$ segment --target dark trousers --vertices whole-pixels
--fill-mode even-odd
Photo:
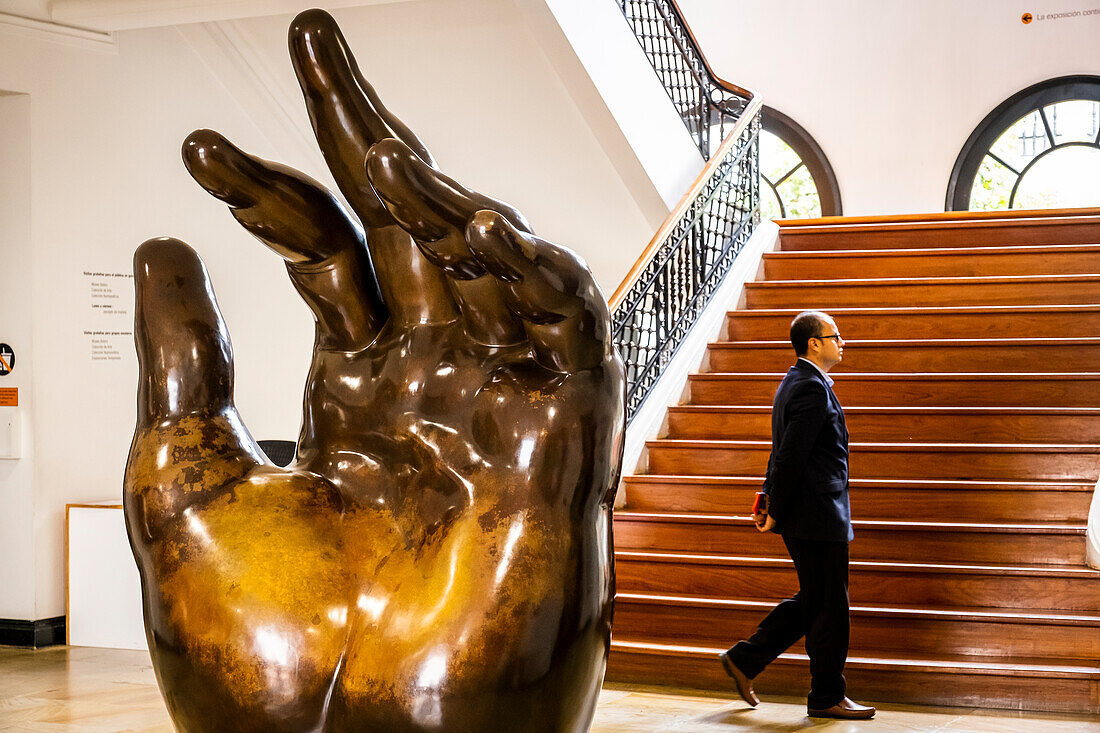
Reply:
[[[800,589],[792,598],[783,601],[772,610],[749,639],[738,643],[729,650],[729,658],[748,678],[754,678],[771,662],[804,636],[812,677],[807,706],[812,709],[826,709],[844,700],[846,688],[843,672],[849,645],[848,543],[807,540],[783,536],[784,541],[797,571]]]

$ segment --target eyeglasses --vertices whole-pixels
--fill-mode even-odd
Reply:
[[[841,340],[840,333],[836,334],[817,336],[811,338],[816,338],[820,340],[829,339],[834,339]]]

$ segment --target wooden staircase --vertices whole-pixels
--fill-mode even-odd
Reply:
[[[775,389],[794,357],[786,333],[793,315],[806,307],[828,310],[846,339],[844,362],[832,372],[850,432],[851,501],[856,538],[851,547],[852,634],[846,674],[853,697],[864,700],[1100,713],[1100,573],[1084,565],[1086,521],[1100,463],[1100,211],[1085,210],[781,222],[780,251],[764,255],[763,281],[747,284],[743,309],[729,313],[727,340],[710,345],[708,373],[690,376],[690,402],[669,411],[667,436],[648,443],[648,475],[626,476],[626,508],[615,512],[617,594],[609,680],[735,692],[715,655],[748,635],[775,603],[796,591],[797,579],[779,536],[758,534],[747,515],[770,451],[770,406]],[[804,695],[809,685],[808,662],[800,645],[781,657],[755,681],[758,693]]]

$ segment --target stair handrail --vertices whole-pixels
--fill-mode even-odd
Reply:
[[[734,127],[676,205],[663,222],[609,299],[612,308],[618,307],[622,302],[628,290],[638,278],[648,262],[653,259],[660,247],[671,235],[680,221],[689,212],[692,203],[716,172],[730,152],[742,153],[741,146],[734,148],[762,106],[762,101],[754,98],[746,109],[747,113],[741,123]]]
[[[616,0],[707,162],[702,171],[659,228],[611,297],[613,338],[627,370],[627,421],[635,415],[759,223],[759,140],[761,100],[758,94],[716,77],[701,51],[675,0]],[[673,84],[666,78],[671,71],[662,65],[670,60],[699,85],[688,105],[679,104],[676,95],[684,91],[684,84]],[[715,126],[723,133],[722,142],[712,152],[709,135]],[[679,56],[672,56],[661,48],[674,48]]]

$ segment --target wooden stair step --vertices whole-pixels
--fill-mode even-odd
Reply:
[[[826,280],[850,278],[939,277],[1064,274],[1100,273],[1100,244],[1064,245],[964,248],[878,250],[851,250],[765,253],[762,258],[766,280]]]
[[[847,223],[826,225],[782,226],[780,232],[780,246],[783,251],[919,248],[972,247],[998,247],[1041,244],[1095,244],[1100,226],[1100,215],[1036,217],[1028,219],[1009,218],[972,221],[922,221],[899,223]]]
[[[1045,480],[1095,480],[1100,470],[1100,444],[995,444],[973,443],[871,443],[855,442],[849,444],[849,475],[871,478],[913,478]],[[647,441],[649,471],[653,473],[684,474],[761,475],[765,472],[771,441],[699,440],[663,440]]]
[[[1028,219],[1040,219],[1100,216],[1100,207],[1071,207],[1069,208],[956,211],[942,211],[894,214],[880,214],[860,216],[830,216],[805,219],[778,219],[774,221],[783,229],[857,224],[886,226],[902,224],[960,222],[996,220],[1017,221]]]
[[[1029,372],[1038,364],[1057,364],[1062,370],[1086,372],[1100,369],[1100,338],[1017,338],[1011,341],[996,339],[879,340],[847,341],[844,346],[843,361],[832,370],[831,375],[847,372],[959,372],[975,364],[993,364],[1003,373]],[[790,366],[795,358],[790,342],[772,341],[720,342],[709,345],[709,365],[715,371],[731,373],[741,371],[749,372],[778,371]]]
[[[849,594],[853,605],[899,605],[941,608],[973,607],[1094,612],[1100,605],[1100,571],[1082,567],[851,561]],[[616,589],[621,592],[778,601],[794,594],[798,588],[797,576],[790,559],[749,557],[715,554],[649,552],[616,550]]]
[[[1094,488],[1093,482],[1034,482],[868,479],[856,478],[850,480],[850,499],[853,516],[867,520],[921,517],[928,521],[972,521],[995,522],[1051,521],[1063,522],[1081,521],[1087,516]],[[624,476],[627,510],[644,512],[667,511],[671,512],[746,513],[763,483],[763,476],[646,475]]]
[[[991,338],[1018,338],[1023,334],[1035,338],[1061,337],[1066,338],[1093,337],[1100,332],[1100,305],[1058,305],[1030,306],[952,306],[909,308],[834,308],[829,310],[847,339],[892,339],[901,336],[912,339]],[[731,341],[780,340],[788,335],[791,322],[801,309],[732,310],[727,317],[727,335]]]
[[[962,660],[950,657],[915,659],[849,656],[844,670],[849,688],[861,701],[931,704],[1092,713],[1100,712],[1097,688],[1100,683],[1100,668],[1086,664],[1020,663],[1011,659],[988,658]],[[681,645],[668,645],[613,639],[607,673],[609,682],[642,683],[660,680],[665,684],[709,691],[726,690],[733,700],[737,695],[732,681],[716,657],[724,648]],[[754,688],[763,695],[804,695],[809,684],[808,660],[804,655],[790,653],[782,655],[754,681]]]
[[[850,653],[857,656],[979,655],[989,657],[1054,658],[1079,662],[1100,660],[1100,617],[1094,613],[1066,614],[962,608],[944,609],[867,606],[851,607]],[[614,637],[656,643],[727,647],[740,638],[748,638],[775,604],[768,601],[740,600],[646,594],[618,593],[615,600]],[[800,642],[791,651],[803,654],[804,648]]]
[[[987,221],[993,219],[1013,221],[1020,221],[1026,219],[1043,219],[1075,217],[1091,217],[1100,216],[1100,207],[1094,206],[1076,207],[1053,209],[1023,209],[980,211],[925,211],[914,214],[874,214],[866,216],[830,217],[818,217],[811,219],[775,219],[775,223],[784,229],[808,227],[817,227],[841,225],[877,225],[881,226],[900,225],[907,223],[924,223],[958,221]]]
[[[1041,442],[1062,443],[1077,442],[1100,443],[1100,408],[1033,408],[1011,407],[998,408],[960,407],[857,407],[845,407],[846,424],[850,434],[864,441],[898,442],[943,440],[964,442],[1021,443]],[[760,406],[683,405],[670,408],[668,414],[668,437],[675,439],[748,439],[762,440],[771,438],[771,407]]]
[[[1002,277],[913,278],[882,278],[831,280],[799,280],[752,282],[745,285],[745,301],[748,308],[779,308],[802,307],[824,309],[835,307],[942,306],[967,305],[1100,304],[1100,275],[1049,275]]]
[[[742,310],[727,313],[726,340],[709,346],[706,373],[689,377],[690,403],[668,410],[667,437],[646,443],[649,474],[623,478],[627,506],[614,514],[617,607],[607,679],[734,691],[716,654],[752,632],[775,603],[797,591],[798,578],[779,535],[758,533],[747,515],[771,454],[771,401],[794,356],[786,337],[796,313],[813,307],[831,312],[847,340],[844,360],[831,374],[848,420],[854,541],[851,545],[852,652],[844,672],[857,699],[1100,713],[1100,572],[1084,566],[1087,521],[1100,467],[1100,208],[1037,212],[972,212],[780,222],[779,251],[762,256],[763,281],[745,285]],[[804,695],[810,680],[803,646],[795,646],[755,681],[763,694]]]
[[[1084,563],[1086,526],[1083,517],[1081,522],[1070,524],[1051,523],[1003,524],[956,522],[873,521],[857,519],[852,522],[856,539],[850,546],[851,558],[864,560],[962,563],[1080,565]],[[620,550],[719,553],[771,557],[787,557],[787,551],[780,536],[772,533],[759,533],[748,515],[617,511],[614,518],[615,547]]]
[[[989,373],[852,373],[837,372],[833,389],[843,404],[870,406],[977,406],[1092,407],[1100,406],[1100,373],[1078,373],[1060,372],[1007,374]],[[771,405],[777,388],[783,377],[783,372],[762,373],[714,373],[689,375],[690,393],[692,404],[720,404]]]

